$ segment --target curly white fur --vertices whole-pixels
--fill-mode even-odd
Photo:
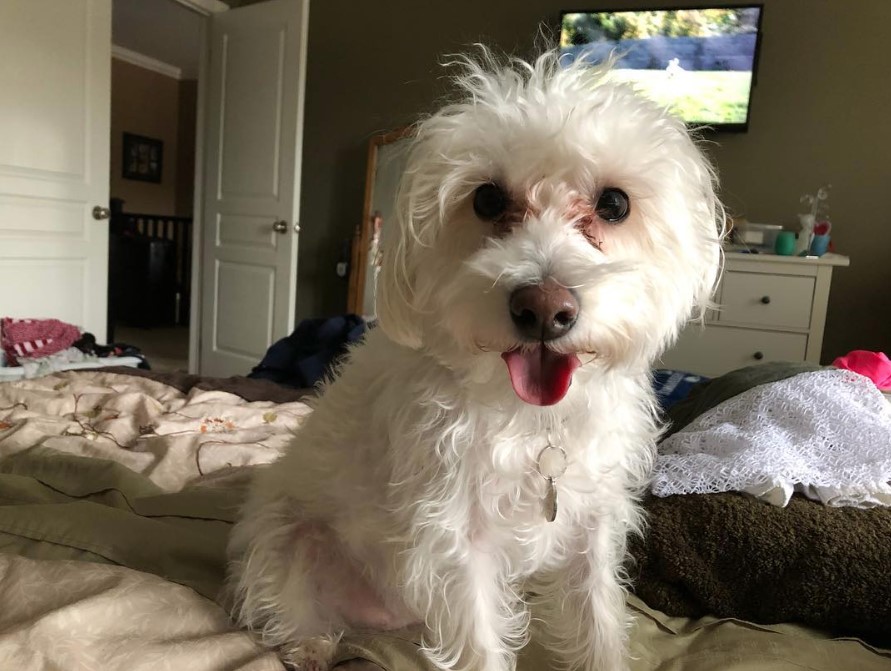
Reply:
[[[462,98],[420,123],[398,199],[398,222],[390,222],[378,292],[380,325],[352,352],[336,379],[327,386],[288,454],[258,474],[230,544],[236,619],[311,668],[345,630],[395,628],[417,620],[426,623],[425,652],[440,669],[511,670],[533,620],[558,661],[573,669],[616,671],[627,668],[623,562],[626,534],[642,527],[635,501],[649,473],[658,429],[647,369],[694,311],[706,307],[718,273],[721,209],[714,194],[714,174],[680,122],[599,71],[560,66],[553,52],[533,62],[500,62],[484,51],[480,60],[460,59]],[[565,398],[543,408],[522,402],[514,391],[500,353],[524,346],[510,318],[507,299],[514,289],[550,279],[575,290],[581,309],[575,327],[548,347],[582,359]],[[537,457],[550,438],[567,451],[569,467],[557,481],[560,508],[556,521],[548,524],[541,510],[547,482],[537,470]],[[503,185],[518,209],[499,231],[473,212],[473,190],[490,181]],[[622,188],[632,203],[628,219],[615,225],[592,218],[591,206],[604,187]]]

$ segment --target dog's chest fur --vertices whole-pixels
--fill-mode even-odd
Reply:
[[[367,502],[367,512],[338,523],[340,535],[371,565],[389,561],[386,556],[370,557],[366,552],[376,553],[385,537],[394,540],[393,555],[412,547],[429,556],[459,554],[473,547],[499,555],[517,579],[562,560],[571,535],[597,516],[598,501],[613,500],[629,487],[628,461],[648,450],[652,437],[640,428],[653,425],[644,413],[637,385],[614,386],[605,378],[600,388],[580,376],[559,411],[518,405],[498,406],[506,398],[513,402],[500,359],[481,361],[474,377],[485,380],[484,366],[492,366],[491,381],[477,384],[472,395],[467,395],[466,381],[427,356],[392,352],[393,345],[373,332],[364,346],[356,350],[341,379],[330,386],[300,435],[301,450],[292,450],[286,458],[302,462],[284,471],[312,475],[306,482],[291,483],[290,490],[305,493],[307,504],[314,507],[324,500],[322,515],[347,507],[356,513],[355,496]],[[544,508],[547,480],[539,471],[538,456],[550,442],[567,452],[567,472],[556,479],[558,514],[555,522],[546,521]]]

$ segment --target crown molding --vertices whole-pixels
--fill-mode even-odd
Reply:
[[[112,46],[112,57],[178,80],[182,80],[182,72],[181,68],[177,67],[145,55],[114,44]]]

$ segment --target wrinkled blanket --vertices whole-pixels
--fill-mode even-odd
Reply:
[[[192,671],[277,671],[284,668],[275,655],[262,649],[247,633],[235,631],[222,608],[215,602],[225,571],[225,544],[247,474],[240,466],[268,463],[278,456],[310,409],[298,399],[306,394],[259,381],[238,378],[210,382],[188,375],[160,376],[167,385],[131,368],[115,373],[104,371],[58,373],[48,377],[0,384],[0,670],[43,671],[53,669],[188,669]]]
[[[205,476],[238,466],[271,462],[291,439],[301,420],[311,409],[298,400],[285,403],[266,401],[249,402],[229,392],[203,389],[197,385],[188,387],[187,393],[149,378],[103,372],[63,373],[0,385],[0,457],[7,457],[38,445],[66,454],[114,461],[137,473],[145,475],[163,491],[177,491]],[[273,385],[256,381],[242,381],[249,387]]]

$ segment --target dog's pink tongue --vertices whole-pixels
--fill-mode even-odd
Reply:
[[[518,349],[502,353],[502,357],[507,365],[512,385],[519,398],[527,403],[542,406],[552,405],[558,402],[566,395],[571,383],[573,372],[581,364],[576,355],[555,353],[540,345],[531,351]]]

